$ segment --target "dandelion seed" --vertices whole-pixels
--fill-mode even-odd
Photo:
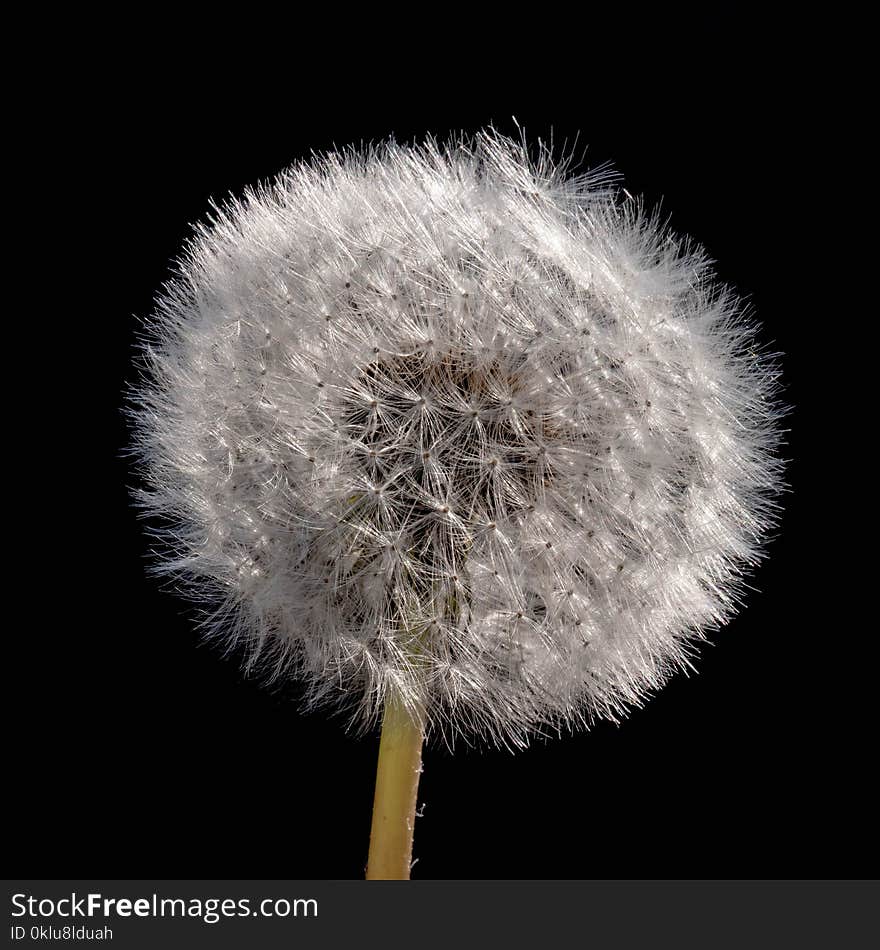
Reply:
[[[139,501],[160,523],[167,556],[159,566],[211,607],[210,628],[251,650],[251,664],[304,681],[311,701],[341,703],[362,728],[374,723],[392,694],[410,711],[421,709],[428,734],[474,736],[518,747],[544,726],[583,726],[600,717],[618,719],[693,657],[693,643],[731,616],[773,521],[779,480],[778,370],[755,342],[755,327],[732,293],[717,283],[702,252],[672,237],[631,200],[619,200],[606,172],[568,180],[544,153],[533,163],[521,147],[488,132],[447,148],[386,145],[300,165],[227,207],[198,231],[151,321],[143,354],[148,369],[134,396],[135,445],[146,484]],[[583,650],[583,624],[590,626],[590,650]]]

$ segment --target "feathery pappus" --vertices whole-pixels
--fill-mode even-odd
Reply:
[[[251,663],[271,676],[300,679],[311,702],[344,708],[354,725],[375,722],[389,694],[424,709],[429,733],[522,746],[533,733],[620,717],[691,661],[697,641],[732,615],[774,520],[781,470],[777,363],[756,341],[756,326],[734,294],[718,283],[704,254],[619,193],[613,176],[602,169],[573,177],[565,165],[490,131],[445,146],[388,144],[316,157],[226,205],[197,230],[145,329],[142,374],[131,399],[143,507],[163,545],[159,571],[176,579],[205,606],[209,631],[246,647]]]

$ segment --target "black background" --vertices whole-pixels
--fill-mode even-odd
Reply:
[[[483,56],[485,38],[455,35],[429,53],[389,38],[366,39],[342,57],[323,41],[297,41],[298,53],[271,74],[240,63],[233,42],[176,53],[160,43],[132,63],[127,48],[80,59],[57,74],[51,95],[35,99],[29,122],[45,143],[37,188],[52,204],[52,215],[31,218],[42,255],[25,320],[24,368],[43,374],[24,390],[22,410],[39,463],[25,466],[20,499],[8,507],[25,525],[9,533],[17,569],[8,582],[10,603],[28,605],[10,625],[9,853],[16,875],[342,878],[362,875],[367,848],[376,740],[349,738],[338,722],[297,710],[295,688],[273,692],[243,678],[236,660],[199,644],[188,607],[145,576],[148,546],[132,511],[121,392],[131,372],[136,315],[146,315],[192,223],[205,215],[209,201],[270,176],[310,152],[395,135],[400,141],[495,125],[514,133],[513,114],[530,138],[579,139],[589,166],[612,160],[628,190],[667,212],[675,229],[693,235],[718,262],[718,273],[751,301],[765,325],[765,339],[784,353],[785,398],[790,404],[786,512],[744,611],[704,648],[696,676],[680,676],[624,723],[542,743],[522,752],[428,748],[419,799],[427,805],[416,829],[414,877],[488,878],[864,876],[872,853],[866,772],[870,746],[865,693],[856,685],[867,624],[847,619],[848,544],[840,539],[826,496],[839,440],[825,393],[830,345],[818,328],[835,319],[816,274],[817,192],[835,193],[835,172],[826,160],[832,120],[817,98],[822,76],[815,62],[791,52],[802,40],[788,31],[742,30],[724,17],[675,43],[656,36],[637,49],[623,27],[613,32],[601,59],[580,25],[550,38],[504,38],[498,66]]]

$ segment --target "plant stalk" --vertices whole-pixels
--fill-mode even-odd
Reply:
[[[401,700],[391,697],[386,703],[380,740],[368,862],[366,880],[409,880],[417,793],[421,769],[421,751],[424,733],[424,715],[406,709]]]

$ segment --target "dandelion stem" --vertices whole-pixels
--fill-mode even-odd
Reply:
[[[408,710],[398,698],[390,697],[386,704],[379,749],[369,853],[366,875],[367,880],[409,880],[417,793],[421,768],[421,751],[424,729],[424,718],[421,711]]]

